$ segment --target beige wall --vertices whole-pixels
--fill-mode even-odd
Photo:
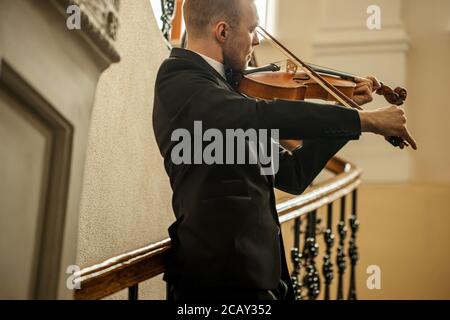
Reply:
[[[408,104],[412,130],[417,137],[420,147],[419,151],[414,153],[413,164],[413,180],[420,181],[450,183],[450,153],[449,142],[450,134],[448,127],[450,116],[450,0],[437,0],[427,1],[413,0],[404,2],[404,19],[411,42],[411,48],[408,58],[407,78],[410,96]]]
[[[170,204],[171,194],[169,183],[163,167],[163,163],[155,142],[152,127],[153,87],[159,64],[169,54],[158,29],[148,0],[125,1],[121,7],[119,37],[117,44],[122,60],[119,64],[112,65],[102,76],[99,83],[92,118],[80,213],[80,224],[78,248],[78,264],[82,267],[90,265],[124,252],[167,237],[167,228],[174,219]],[[140,298],[164,298],[163,282],[158,278],[149,285],[144,285],[140,291]]]
[[[448,255],[450,242],[450,186],[425,183],[408,183],[410,184],[376,185],[364,185],[361,189],[359,210],[361,222],[359,245],[361,257],[358,272],[358,287],[361,298],[370,299],[450,299],[450,281],[448,273],[450,269],[450,259]],[[378,265],[381,269],[381,290],[369,290],[365,284],[367,277],[366,270],[369,265]]]

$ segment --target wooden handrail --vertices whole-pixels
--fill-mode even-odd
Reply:
[[[152,278],[164,272],[164,261],[166,253],[170,250],[170,238],[164,240],[118,256],[114,257],[96,265],[82,269],[79,274],[80,289],[74,290],[74,300],[94,300],[103,298],[139,283]]]
[[[163,240],[109,259],[101,263],[82,269],[79,274],[80,289],[74,290],[74,300],[91,300],[100,299],[152,278],[164,272],[164,262],[166,255],[170,249],[170,237]],[[336,157],[328,162],[326,169],[336,175],[332,178],[315,185],[303,194],[277,204],[277,209],[280,219],[280,223],[284,223],[321,207],[353,191],[360,183],[361,170],[349,162]]]
[[[277,204],[277,211],[279,214],[280,223],[284,223],[288,221],[296,218],[302,215],[315,210],[342,197],[343,196],[350,193],[357,188],[361,181],[360,179],[362,171],[353,164],[337,157],[333,157],[326,165],[326,169],[336,175],[332,178],[311,187],[308,191],[301,195]]]

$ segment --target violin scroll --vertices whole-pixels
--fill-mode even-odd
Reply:
[[[407,95],[407,90],[401,87],[397,87],[393,90],[389,87],[381,83],[381,87],[375,92],[378,94],[384,96],[385,99],[391,104],[398,106],[402,105],[406,99]]]

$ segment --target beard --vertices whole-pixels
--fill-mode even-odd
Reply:
[[[237,48],[232,47],[230,48],[225,47],[222,52],[224,60],[224,65],[229,68],[230,68],[235,71],[243,71],[247,68],[249,60],[250,60],[248,55],[243,56],[242,51]]]

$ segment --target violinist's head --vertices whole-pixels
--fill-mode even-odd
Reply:
[[[188,49],[196,51],[222,62],[235,70],[244,70],[250,60],[254,47],[259,44],[259,40],[255,30],[259,22],[256,6],[253,0],[185,0],[184,9],[184,14],[188,38]]]

